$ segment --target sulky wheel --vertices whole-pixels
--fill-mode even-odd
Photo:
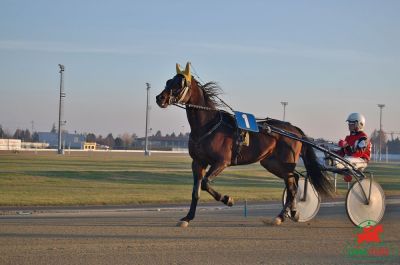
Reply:
[[[306,222],[314,218],[317,213],[318,213],[320,206],[321,201],[317,191],[316,191],[311,183],[307,180],[307,194],[304,199],[305,185],[306,182],[304,178],[300,178],[298,182],[298,188],[296,196],[297,204],[297,210],[300,214],[298,222]],[[283,206],[286,200],[287,192],[286,187],[283,192],[282,200]]]
[[[347,214],[352,223],[357,226],[361,226],[367,222],[365,221],[371,221],[375,223],[379,223],[382,219],[385,211],[385,196],[383,190],[379,184],[374,181],[370,179],[365,178],[359,182],[355,182],[350,189],[347,194],[346,201],[346,208]],[[366,196],[370,198],[368,205],[362,190],[364,190]]]

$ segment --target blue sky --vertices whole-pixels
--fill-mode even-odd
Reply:
[[[65,117],[68,131],[89,132],[105,135],[111,132],[115,136],[126,132],[144,135],[146,93],[145,82],[151,83],[151,128],[165,133],[189,131],[184,111],[173,106],[165,110],[157,107],[155,97],[164,87],[166,80],[175,76],[175,63],[183,64],[190,60],[203,81],[217,81],[225,93],[222,98],[237,110],[253,113],[258,117],[282,118],[283,112],[281,101],[288,101],[286,119],[301,128],[311,137],[322,137],[337,141],[347,133],[346,118],[350,112],[362,112],[367,118],[367,134],[380,125],[378,103],[386,104],[383,113],[383,126],[386,131],[400,131],[400,89],[400,1],[89,1],[20,1],[2,0],[0,6],[0,123],[12,132],[17,128],[31,128],[32,120],[37,131],[48,131],[58,119],[59,62],[65,65]]]

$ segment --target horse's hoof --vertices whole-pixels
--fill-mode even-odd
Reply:
[[[189,223],[190,222],[184,221],[180,221],[177,223],[177,227],[181,227],[184,228],[188,227]]]
[[[272,224],[277,226],[282,224],[283,220],[278,216],[276,217],[272,220]]]
[[[229,197],[227,204],[227,206],[232,207],[234,204],[234,199],[231,197]]]
[[[234,200],[233,198],[228,196],[229,195],[225,195],[222,200],[223,203],[228,206],[231,207],[234,205]]]

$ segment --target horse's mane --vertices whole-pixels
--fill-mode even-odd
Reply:
[[[222,105],[221,101],[218,99],[218,95],[222,94],[223,92],[219,85],[216,82],[212,81],[204,84],[199,84],[201,83],[197,82],[198,87],[202,89],[204,96],[205,101],[207,106],[212,107],[221,107]]]

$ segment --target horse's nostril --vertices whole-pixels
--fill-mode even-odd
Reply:
[[[156,100],[157,104],[161,106],[162,105],[164,105],[164,103],[163,103],[165,99],[166,98],[162,95],[158,95],[157,97],[156,95]]]

